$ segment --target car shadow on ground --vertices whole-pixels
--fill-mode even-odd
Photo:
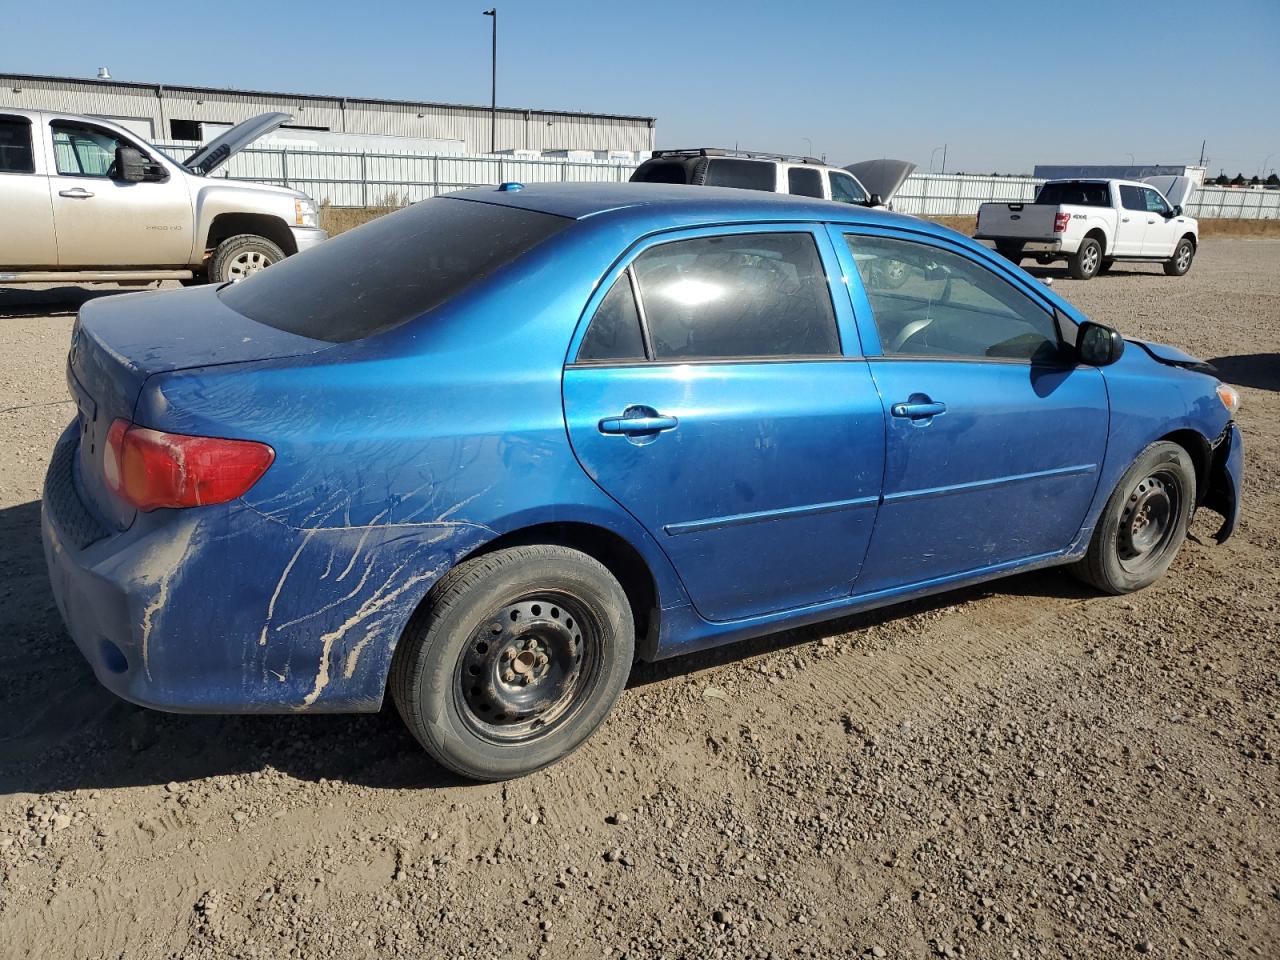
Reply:
[[[1280,391],[1280,353],[1259,353],[1255,354],[1224,356],[1211,359],[1207,362],[1213,366],[1222,380],[1233,385],[1276,391]]]
[[[40,537],[40,506],[34,502],[0,510],[0,554],[8,558],[0,592],[0,795],[152,785],[255,772],[270,767],[304,781],[324,779],[381,788],[426,788],[458,785],[463,782],[432,762],[409,734],[389,704],[380,714],[345,716],[193,716],[161,713],[128,704],[101,688],[63,628],[47,579]],[[1049,570],[879,610],[636,667],[629,686],[636,688],[941,607],[990,593],[1079,598],[1090,593],[1062,573]]]
[[[1097,274],[1088,282],[1096,282],[1132,276],[1151,276],[1162,273],[1161,265],[1156,263],[1132,262],[1134,263],[1117,264],[1108,270]],[[1022,269],[1037,279],[1052,280],[1055,284],[1062,281],[1077,282],[1071,276],[1065,264],[1040,265],[1023,260]]]
[[[145,286],[120,287],[114,285],[107,287],[86,286],[28,287],[21,286],[9,287],[0,286],[0,318],[28,318],[77,312],[85,303],[98,298],[143,290]]]

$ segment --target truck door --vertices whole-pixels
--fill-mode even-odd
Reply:
[[[5,211],[0,221],[0,270],[7,268],[55,267],[57,262],[49,183],[41,156],[34,148],[32,123],[28,117],[0,113],[0,210]]]
[[[183,177],[171,175],[166,182],[127,182],[113,179],[116,147],[134,147],[168,170],[153,149],[102,126],[82,120],[52,119],[46,128],[50,139],[51,188],[59,266],[65,269],[103,266],[180,267],[189,264],[193,242],[191,197]]]
[[[1149,187],[1144,187],[1140,189],[1143,195],[1147,212],[1146,227],[1143,243],[1143,255],[1150,257],[1171,257],[1178,240],[1184,231],[1183,223],[1172,217],[1172,208],[1158,191]]]
[[[1112,250],[1107,253],[1121,256],[1142,256],[1144,239],[1148,226],[1149,213],[1142,188],[1135,185],[1122,184],[1118,186],[1119,202],[1116,208],[1117,220],[1117,228]]]

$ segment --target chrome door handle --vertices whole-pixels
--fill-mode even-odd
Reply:
[[[601,433],[611,435],[624,435],[659,432],[674,429],[678,424],[677,418],[672,416],[656,415],[654,416],[636,416],[628,417],[624,416],[604,418],[599,421],[598,428]]]
[[[69,198],[79,199],[92,198],[95,194],[81,187],[76,188],[60,191],[58,196]]]
[[[908,402],[894,404],[891,408],[891,414],[895,417],[912,419],[913,420],[930,418],[946,412],[946,403],[929,401],[931,402]]]
[[[1122,217],[1122,222],[1126,222],[1124,223],[1130,222],[1130,218],[1126,217],[1124,217],[1123,219]]]
[[[1156,221],[1153,219],[1151,219],[1146,222],[1149,224],[1154,224]]]

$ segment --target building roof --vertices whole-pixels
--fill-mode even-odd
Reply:
[[[398,106],[410,108],[434,108],[490,111],[487,105],[464,104],[430,101],[386,99],[303,93],[276,92],[233,88],[211,87],[92,78],[0,73],[5,83],[16,81],[91,85],[107,88],[116,87],[155,91],[168,91],[201,95],[225,95],[293,100],[329,101],[346,105],[372,104]],[[499,112],[556,117],[604,118],[642,122],[651,126],[656,122],[654,117],[562,110],[497,106]]]

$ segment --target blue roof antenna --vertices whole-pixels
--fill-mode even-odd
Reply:
[[[500,192],[515,192],[524,189],[524,184],[519,182],[504,182],[497,187]]]

